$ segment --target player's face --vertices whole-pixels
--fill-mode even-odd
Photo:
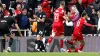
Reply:
[[[38,11],[41,11],[42,9],[42,7],[40,6],[38,6]]]
[[[65,6],[66,5],[62,5],[64,9]]]

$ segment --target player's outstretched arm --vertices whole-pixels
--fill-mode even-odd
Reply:
[[[15,24],[15,26],[17,29],[21,37],[23,36],[18,25],[19,24]]]
[[[84,25],[91,27],[95,27],[96,26],[89,23],[85,22]]]

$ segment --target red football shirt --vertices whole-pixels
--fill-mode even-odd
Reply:
[[[62,8],[57,8],[59,9],[55,10],[54,15],[54,23],[63,23],[64,19],[63,17],[64,15],[64,9]]]
[[[75,28],[74,29],[74,33],[82,33],[83,27],[84,25],[93,27],[93,25],[86,22],[85,18],[81,17],[77,22]]]

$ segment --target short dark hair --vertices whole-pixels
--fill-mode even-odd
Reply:
[[[37,5],[42,7],[42,5],[40,4]]]
[[[60,4],[61,5],[65,5],[65,1],[61,1]]]
[[[81,17],[83,17],[87,15],[86,11],[83,11],[81,15]]]
[[[71,47],[71,49],[75,49],[75,46],[71,45],[70,49]]]

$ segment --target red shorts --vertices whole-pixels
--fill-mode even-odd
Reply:
[[[59,24],[53,24],[52,29],[52,31],[56,33],[56,36],[59,36],[64,34],[64,25],[62,24],[57,23]]]
[[[78,40],[79,41],[84,40],[83,36],[80,32],[80,34],[76,33],[73,33],[72,39],[74,40]]]

